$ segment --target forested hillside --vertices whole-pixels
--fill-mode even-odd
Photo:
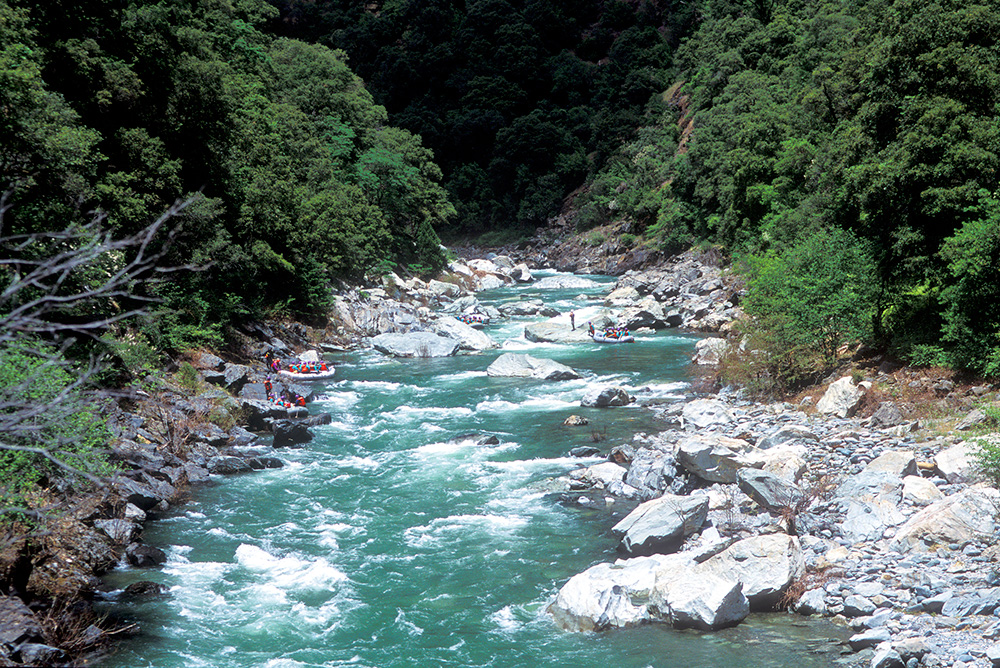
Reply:
[[[440,173],[418,136],[387,125],[386,114],[346,65],[342,52],[268,34],[261,29],[277,12],[262,0],[203,2],[148,1],[40,2],[0,0],[0,184],[8,193],[3,231],[8,235],[61,229],[103,214],[103,226],[117,236],[129,235],[159,217],[177,198],[192,200],[175,220],[183,229],[165,262],[207,267],[206,271],[178,274],[171,283],[154,288],[165,307],[163,317],[147,323],[145,333],[161,346],[176,348],[214,338],[228,320],[282,308],[305,314],[318,312],[329,298],[328,281],[335,278],[357,278],[378,265],[438,268],[443,260],[434,228],[454,213],[439,182]],[[35,247],[24,260],[45,252]],[[16,257],[25,249],[7,248]]]
[[[166,261],[209,267],[152,289],[164,302],[164,315],[145,326],[154,345],[174,348],[216,338],[225,323],[282,310],[322,314],[328,281],[391,268],[420,272],[441,266],[438,233],[524,234],[563,211],[579,230],[625,220],[630,242],[677,250],[692,244],[713,244],[746,267],[757,330],[777,332],[769,345],[796,341],[801,352],[827,348],[846,333],[917,363],[941,363],[993,375],[1000,373],[1000,210],[997,193],[1000,3],[917,0],[696,0],[375,0],[363,3],[340,0],[102,0],[85,3],[0,0],[0,182],[6,190],[4,232],[51,231],[101,212],[116,236],[138,231],[177,198],[194,198],[177,218],[184,229]]]

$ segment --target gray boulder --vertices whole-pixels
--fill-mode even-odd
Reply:
[[[692,359],[693,362],[699,365],[718,365],[725,353],[727,352],[729,345],[726,339],[715,337],[709,337],[696,342],[695,348],[696,352]]]
[[[652,619],[648,606],[650,594],[657,580],[657,571],[674,572],[690,566],[692,560],[688,555],[676,554],[633,558],[610,563],[597,564],[574,576],[560,589],[555,600],[547,610],[560,628],[570,631],[598,631],[610,628],[626,628],[647,622]]]
[[[371,339],[372,347],[381,352],[390,356],[407,358],[424,357],[445,357],[455,355],[460,346],[459,341],[430,332],[413,332],[409,333],[387,333],[376,336]]]
[[[883,471],[899,477],[912,476],[919,475],[917,463],[914,452],[905,450],[888,450],[869,463],[865,468],[866,471]]]
[[[662,587],[657,587],[649,601],[662,614],[665,610],[670,621],[676,628],[694,628],[705,631],[720,629],[737,624],[748,616],[750,609],[749,601],[742,591],[743,585],[739,581],[714,574],[707,574],[692,569],[681,572]]]
[[[873,414],[870,419],[872,425],[880,427],[891,427],[903,424],[905,419],[902,413],[895,403],[891,402],[882,402]]]
[[[552,360],[536,358],[525,354],[511,353],[505,353],[497,358],[487,369],[487,375],[491,377],[517,377],[556,381],[577,379],[581,378],[580,374],[571,368]]]
[[[546,343],[590,343],[591,339],[587,332],[585,327],[578,327],[574,330],[569,327],[567,323],[555,321],[545,321],[528,324],[524,330],[524,336],[528,341]]]
[[[748,468],[739,469],[737,474],[739,488],[758,504],[770,511],[777,511],[788,508],[794,508],[805,498],[805,494],[797,485],[774,474],[766,471]]]
[[[961,442],[938,453],[934,459],[936,467],[949,483],[964,483],[973,481],[977,473],[973,454],[966,442]]]
[[[459,342],[460,349],[478,352],[498,347],[498,343],[493,338],[481,331],[451,316],[445,316],[435,321],[432,325],[434,333]]]
[[[253,469],[241,458],[232,456],[219,456],[208,459],[207,466],[208,471],[213,474],[228,475],[247,472]]]
[[[970,541],[984,539],[992,540],[997,527],[996,521],[997,509],[1000,505],[1000,491],[984,485],[976,485],[960,493],[950,496],[927,507],[912,516],[899,528],[894,537],[894,547],[902,552],[928,550],[930,545],[958,543],[962,544]]]
[[[276,448],[293,446],[312,441],[313,435],[305,422],[294,420],[275,420],[271,425],[274,438],[272,445]]]
[[[238,364],[226,364],[224,371],[224,383],[226,388],[234,394],[238,394],[242,388],[250,379],[252,372],[249,366]]]
[[[756,443],[757,449],[766,450],[785,443],[793,441],[819,441],[818,437],[812,430],[807,427],[799,425],[786,425],[775,429]]]
[[[581,400],[581,406],[586,407],[612,407],[625,406],[632,402],[632,397],[623,388],[617,387],[608,387],[604,388],[595,388],[587,391]]]
[[[831,384],[816,406],[817,412],[834,415],[841,418],[853,416],[870,384],[865,382],[855,385],[853,379],[848,375]]]
[[[712,434],[686,437],[677,443],[677,462],[691,473],[707,481],[729,484],[738,482],[738,471],[752,463],[743,453],[751,447],[745,441]]]
[[[698,565],[696,569],[702,572],[715,574],[719,577],[735,579],[743,584],[742,591],[748,599],[752,610],[764,610],[771,609],[792,584],[805,572],[805,560],[798,538],[784,534],[771,534],[752,537],[737,542]]]
[[[126,557],[130,565],[137,567],[156,567],[166,562],[167,558],[166,554],[158,548],[142,543],[132,543],[126,549]]]
[[[844,537],[853,543],[879,540],[885,535],[887,529],[904,523],[906,518],[900,511],[894,498],[887,496],[875,496],[873,497],[852,498],[847,501],[847,512],[841,527]]]
[[[734,417],[727,405],[720,401],[712,399],[698,399],[685,404],[682,410],[682,421],[686,430],[697,430],[730,424],[734,421]]]
[[[642,503],[612,528],[612,534],[621,537],[620,550],[633,555],[645,555],[657,553],[666,553],[677,551],[686,537],[700,530],[707,518],[708,508],[708,497],[704,497],[666,495],[665,496]]]
[[[41,641],[44,637],[42,627],[32,612],[22,600],[16,597],[0,595],[0,644],[13,646],[24,642]]]
[[[93,522],[94,527],[106,535],[115,545],[127,545],[136,537],[139,532],[139,526],[134,522],[123,519],[98,519]]]
[[[636,489],[640,498],[647,500],[661,497],[665,492],[678,493],[682,491],[679,487],[683,487],[684,481],[678,478],[679,474],[677,462],[673,454],[644,448],[636,451],[631,460],[625,479],[625,483]]]

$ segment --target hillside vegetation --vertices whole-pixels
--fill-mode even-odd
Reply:
[[[42,232],[103,215],[103,227],[119,237],[139,231],[177,199],[191,200],[174,218],[182,227],[163,263],[203,267],[165,284],[135,283],[134,292],[163,301],[157,317],[118,326],[111,336],[161,349],[221,343],[226,325],[279,312],[323,317],[331,282],[384,272],[431,273],[445,261],[437,240],[475,233],[503,239],[525,235],[558,214],[581,230],[626,221],[630,243],[674,251],[695,244],[714,244],[747,273],[750,312],[808,355],[792,360],[792,376],[806,376],[828,362],[832,345],[860,339],[917,364],[943,364],[989,376],[1000,374],[1000,209],[997,192],[1000,7],[996,1],[971,4],[954,0],[670,1],[662,0],[389,0],[361,3],[342,0],[103,0],[85,3],[0,0],[0,182],[6,191],[4,233]],[[10,255],[28,260],[55,250],[8,246]],[[91,307],[106,312],[126,307],[113,301]],[[102,270],[73,276],[84,285]]]

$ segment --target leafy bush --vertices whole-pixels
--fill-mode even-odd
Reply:
[[[22,495],[46,477],[61,469],[67,474],[103,476],[115,471],[104,453],[110,436],[98,399],[79,384],[86,371],[70,366],[61,351],[29,338],[3,344],[0,350],[4,363],[0,368],[0,448],[0,502],[5,506],[21,504]]]
[[[991,438],[987,437],[976,439],[974,456],[979,469],[988,480],[995,486],[1000,486],[1000,440],[995,435]],[[986,424],[993,428],[1000,423],[1000,407],[994,406],[983,406],[979,409],[987,416]]]
[[[199,389],[200,383],[200,378],[197,369],[191,364],[185,361],[180,364],[177,374],[177,381],[183,389],[190,393],[195,393]]]
[[[846,231],[817,231],[786,251],[751,257],[745,267],[748,293],[743,306],[752,319],[742,324],[743,344],[735,349],[722,369],[724,380],[747,386],[762,393],[773,393],[787,390],[834,365],[838,350],[844,343],[871,339],[875,306],[876,282],[873,262],[864,244]]]
[[[941,293],[945,308],[944,340],[951,345],[950,358],[954,366],[972,370],[985,376],[994,377],[1000,376],[1000,202],[989,198],[988,207],[989,213],[985,218],[967,223],[952,237],[946,240],[942,248],[942,254],[948,261],[948,269],[954,281]]]

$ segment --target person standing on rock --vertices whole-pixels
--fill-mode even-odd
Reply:
[[[575,312],[571,310],[569,316],[571,324],[571,329],[575,331]]]

